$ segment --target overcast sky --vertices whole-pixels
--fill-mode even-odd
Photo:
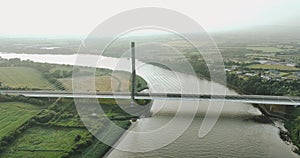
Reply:
[[[194,19],[208,31],[216,31],[230,29],[235,29],[252,26],[261,25],[279,25],[300,26],[300,0],[201,0],[203,1],[196,0],[192,1],[186,0],[109,0],[102,1],[98,0],[91,1],[87,0],[78,1],[72,0],[28,0],[24,1],[16,0],[0,0],[0,35],[86,35],[91,31],[99,24],[110,17],[123,11],[141,7],[160,7],[174,10],[184,14]]]

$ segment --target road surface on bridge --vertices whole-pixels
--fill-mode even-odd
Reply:
[[[300,105],[300,97],[275,96],[257,95],[224,95],[194,94],[190,94],[168,93],[135,93],[135,99],[140,99],[163,100],[179,100],[212,101],[238,102],[243,103],[256,104],[279,105],[285,105],[296,106]],[[99,92],[95,93],[87,92],[78,93],[62,91],[21,91],[1,90],[0,92],[1,94],[16,95],[22,95],[28,97],[37,97],[56,98],[60,97],[65,98],[103,98],[124,99],[131,99],[131,93],[127,92]]]

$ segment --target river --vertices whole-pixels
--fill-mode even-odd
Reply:
[[[203,138],[198,138],[199,129],[204,119],[204,115],[209,107],[209,102],[200,102],[196,110],[196,116],[192,121],[190,126],[176,140],[165,146],[156,150],[148,151],[154,145],[165,143],[163,139],[178,133],[185,125],[190,117],[189,114],[195,112],[196,103],[191,101],[183,101],[181,102],[169,100],[167,101],[154,101],[152,107],[153,117],[140,119],[132,126],[131,130],[137,132],[145,132],[154,130],[164,126],[170,122],[179,107],[186,114],[173,122],[175,126],[171,132],[154,135],[142,136],[138,134],[132,133],[123,136],[122,140],[117,144],[119,148],[125,147],[148,152],[128,152],[115,149],[106,156],[110,158],[129,157],[188,157],[260,157],[279,157],[277,158],[299,157],[280,139],[278,127],[268,124],[260,124],[248,119],[250,117],[261,113],[251,105],[239,103],[225,103],[220,117],[215,125],[209,133]],[[197,80],[203,93],[210,93],[211,87],[215,87],[215,93],[218,93],[219,88],[221,92],[225,89],[227,94],[235,94],[237,93],[217,83],[199,79],[192,76],[179,73],[175,74],[167,70],[151,65],[146,65],[141,62],[137,62],[137,74],[141,76],[148,82],[153,83],[150,91],[157,92],[176,92],[183,89],[194,89],[195,85],[193,81]],[[59,64],[68,64],[73,65],[76,59],[76,55],[46,55],[26,54],[0,53],[1,58],[20,58],[23,60],[31,60],[37,62],[43,62]],[[130,65],[128,59],[124,59],[120,62],[117,58],[104,57],[101,63],[97,64],[97,67],[110,68],[117,67],[122,70],[130,70]],[[178,78],[185,80],[183,85],[178,84]],[[215,107],[220,105],[213,101],[210,106]]]

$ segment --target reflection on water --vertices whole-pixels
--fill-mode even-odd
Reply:
[[[196,117],[187,131],[174,142],[160,149],[153,151],[142,153],[133,153],[116,150],[112,151],[108,157],[175,157],[247,157],[276,157],[280,158],[285,157],[293,157],[293,155],[288,147],[282,142],[278,136],[278,129],[273,127],[272,125],[258,124],[254,122],[245,120],[244,118],[228,117],[221,117],[210,133],[202,139],[198,138],[198,131],[203,119],[202,117]],[[167,116],[154,116],[156,117],[142,119],[135,125],[134,130],[146,129],[146,130],[162,126],[171,118]],[[146,142],[140,142],[138,138],[131,140],[126,139],[121,141],[136,147]]]

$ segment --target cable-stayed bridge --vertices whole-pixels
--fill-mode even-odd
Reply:
[[[0,90],[0,94],[17,95],[21,95],[29,97],[38,97],[55,98],[59,97],[70,98],[103,98],[126,99],[132,99],[130,100],[139,99],[164,100],[189,100],[202,101],[235,102],[254,104],[277,105],[283,105],[296,106],[300,105],[300,97],[275,96],[261,95],[241,95],[233,94],[223,95],[211,93],[200,93],[192,91],[181,91],[182,85],[171,71],[167,70],[163,71],[163,69],[158,69],[146,71],[140,71],[140,75],[146,79],[149,85],[154,83],[155,84],[159,83],[159,86],[167,87],[167,91],[160,88],[156,89],[150,93],[146,92],[137,92],[135,78],[136,78],[135,61],[135,47],[134,43],[131,43],[131,57],[132,55],[131,64],[132,72],[130,81],[133,86],[130,90],[132,92],[121,92],[118,90],[115,92],[107,92],[97,91],[95,92],[87,90],[85,91],[81,91],[69,89],[65,90],[66,86],[58,82],[48,86],[43,90],[32,90],[28,91],[24,90]],[[72,87],[72,80],[68,80],[68,83],[64,83],[68,87]],[[81,85],[83,87],[87,87],[86,82],[90,82],[87,80],[79,81],[85,84]],[[192,84],[188,84],[192,86],[185,88],[189,90],[196,86]],[[188,76],[185,82],[192,83],[196,80],[188,80]],[[116,78],[118,82],[118,88],[121,84],[121,81]],[[211,89],[211,87],[207,87],[203,89]],[[129,63],[126,65],[130,65]]]
[[[169,93],[144,93],[134,93],[134,99],[140,99],[163,100],[179,100],[186,101],[184,100],[205,101],[214,101],[218,102],[222,101],[227,102],[236,102],[254,104],[277,105],[296,106],[300,105],[300,98],[298,97],[277,96],[255,95],[225,95],[191,94]],[[77,93],[79,92],[55,91],[20,91],[0,90],[1,94],[16,95],[22,95],[28,97],[37,97],[56,98],[60,97],[65,98],[101,98],[124,99],[131,99],[132,97],[131,93],[127,92],[99,92],[95,93],[87,92]]]

